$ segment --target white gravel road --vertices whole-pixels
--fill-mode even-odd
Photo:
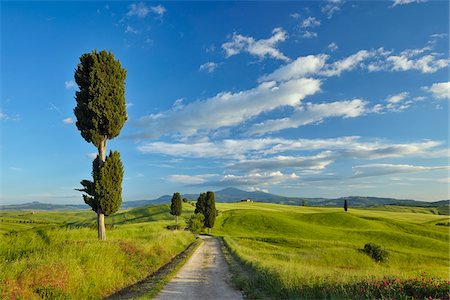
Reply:
[[[194,299],[198,300],[205,299],[243,299],[242,293],[231,287],[228,282],[231,276],[228,265],[225,260],[219,244],[218,240],[209,236],[201,236],[203,242],[196,251],[179,271],[175,277],[168,283],[154,299],[161,300],[172,300],[181,299],[185,300]]]

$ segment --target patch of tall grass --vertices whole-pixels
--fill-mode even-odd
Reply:
[[[194,235],[187,231],[180,230],[174,231],[168,231],[165,227],[172,222],[168,212],[161,210],[160,214],[167,214],[158,221],[142,220],[145,222],[123,222],[119,225],[115,225],[112,230],[107,230],[107,241],[97,241],[97,230],[91,226],[83,227],[79,224],[89,225],[91,221],[78,220],[66,223],[78,223],[77,227],[71,226],[57,226],[32,229],[20,232],[5,234],[0,237],[0,299],[36,299],[45,298],[56,299],[60,298],[79,299],[98,299],[111,294],[146,277],[168,262],[195,240]],[[137,216],[131,211],[128,216],[133,219]],[[65,222],[62,216],[61,221]]]

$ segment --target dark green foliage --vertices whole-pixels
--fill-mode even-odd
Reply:
[[[174,193],[171,201],[170,214],[176,216],[180,216],[182,212],[182,205],[180,193],[176,192],[177,193]]]
[[[206,193],[201,193],[198,198],[196,203],[195,214],[200,213],[204,215],[205,215],[206,196]]]
[[[381,246],[372,243],[368,243],[366,244],[365,245],[363,251],[364,252],[373,258],[375,261],[380,262],[384,261],[386,260],[388,256],[388,252],[387,251],[382,249]]]
[[[97,147],[107,139],[112,139],[117,136],[127,119],[125,97],[125,86],[126,70],[122,68],[120,62],[114,58],[113,54],[104,50],[100,52],[95,51],[83,54],[80,58],[80,62],[75,72],[75,80],[79,87],[75,97],[77,104],[74,110],[75,115],[77,118],[76,126],[80,131],[83,138],[88,142],[92,143]]]
[[[204,218],[203,214],[198,213],[196,214],[192,214],[190,217],[187,222],[189,230],[195,234],[199,234],[202,231],[204,223]]]
[[[205,209],[204,213],[205,219],[204,225],[208,228],[212,228],[214,225],[216,217],[215,199],[214,192],[208,191],[206,194],[205,205]]]
[[[345,198],[344,203],[344,209],[346,213],[348,209],[348,207],[347,200]]]
[[[184,203],[188,203],[189,201],[187,198],[183,198],[182,200]]]
[[[78,190],[86,193],[88,195],[83,195],[85,203],[89,205],[95,213],[101,212],[107,216],[116,212],[119,208],[122,201],[122,190],[123,168],[119,152],[115,151],[108,155],[102,167],[99,171],[99,160],[98,156],[93,162],[93,168],[92,175],[94,181],[82,180],[81,183],[84,188]]]
[[[107,216],[117,212],[120,207],[122,200],[122,183],[124,171],[119,152],[116,151],[112,152],[107,157],[99,173],[99,179],[95,183],[96,195],[98,199],[99,207],[104,215]]]

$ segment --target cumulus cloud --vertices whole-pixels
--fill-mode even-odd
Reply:
[[[128,33],[139,34],[139,31],[132,27],[133,26],[127,25],[127,27],[125,31],[125,33]]]
[[[133,17],[144,18],[150,13],[152,13],[156,14],[161,17],[163,16],[166,11],[166,10],[162,5],[152,6],[147,6],[145,3],[141,2],[139,3],[132,3],[129,7],[129,9],[126,15],[129,17]]]
[[[314,38],[318,36],[316,32],[308,31],[301,31],[301,37],[304,38]]]
[[[73,124],[74,122],[74,120],[70,117],[63,119],[62,123],[63,122],[65,124]]]
[[[324,68],[328,55],[322,54],[317,55],[310,55],[303,57],[299,57],[295,60],[290,63],[280,67],[270,74],[260,77],[258,81],[269,81],[273,80],[278,81],[285,81],[299,78],[317,74]]]
[[[409,93],[407,92],[403,92],[398,94],[389,96],[386,100],[387,102],[392,103],[398,103],[406,99],[407,96],[408,98]]]
[[[231,175],[233,174],[223,176],[220,180],[208,183],[208,185],[215,186],[261,186],[266,186],[270,185],[279,184],[286,181],[296,180],[300,177],[293,173],[289,174],[285,174],[279,171],[273,171],[275,172],[250,173],[243,175]]]
[[[168,178],[169,181],[177,183],[182,183],[186,185],[192,185],[201,184],[207,182],[207,181],[213,179],[211,178],[219,177],[219,175],[215,174],[211,174],[191,175],[180,175],[176,174],[174,175],[169,175]]]
[[[339,12],[344,2],[343,0],[328,0],[325,5],[321,8],[322,13],[326,14],[329,19],[333,17],[335,13]]]
[[[374,52],[372,52],[365,50],[361,50],[356,53],[343,59],[337,61],[329,65],[327,69],[322,72],[326,76],[337,76],[341,75],[341,73],[345,71],[349,71],[354,69],[361,64],[361,62],[370,57],[374,56]]]
[[[392,6],[394,7],[400,5],[404,5],[414,3],[418,3],[425,2],[425,0],[393,0],[393,2]]]
[[[227,58],[238,54],[242,52],[246,52],[252,55],[256,56],[260,59],[263,59],[267,57],[270,57],[286,61],[291,60],[276,48],[277,44],[286,40],[287,38],[287,34],[285,30],[281,28],[276,28],[272,30],[272,35],[270,38],[266,39],[255,40],[253,37],[245,36],[240,34],[234,33],[231,38],[228,42],[222,44],[222,48],[225,52]]]
[[[98,155],[98,153],[96,152],[92,153],[90,153],[86,154],[86,157],[91,160],[97,159],[96,158]]]
[[[251,135],[258,135],[278,131],[289,128],[297,128],[301,126],[322,122],[325,118],[336,117],[351,118],[361,116],[367,112],[366,106],[367,102],[361,99],[353,99],[353,100],[330,102],[332,103],[324,103],[318,104],[308,103],[305,105],[299,106],[296,111],[291,116],[279,119],[271,119],[252,126],[248,132]]]
[[[4,112],[0,109],[0,121],[20,121],[20,116],[18,115],[10,115]]]
[[[317,170],[322,170],[335,160],[331,157],[331,152],[326,151],[312,156],[278,156],[267,158],[258,159],[242,160],[236,163],[230,164],[227,168],[234,169],[238,169],[251,171],[266,170],[276,170],[288,168],[297,168]]]
[[[220,93],[215,96],[202,101],[196,101],[185,105],[182,110],[171,110],[151,115],[141,118],[138,125],[145,128],[145,132],[140,136],[154,137],[158,137],[163,135],[176,133],[186,136],[191,136],[202,130],[208,132],[214,129],[229,126],[235,126],[247,120],[264,112],[271,111],[279,107],[286,106],[296,106],[307,96],[312,95],[320,90],[320,80],[304,78],[292,80],[278,84],[275,82],[264,82],[255,88],[234,93],[228,92]]]
[[[422,166],[399,164],[369,164],[365,165],[361,165],[353,167],[355,171],[353,178],[357,178],[366,177],[388,175],[392,174],[405,173],[413,173],[427,171],[443,170],[447,170],[450,168],[447,166]]]
[[[314,17],[310,16],[304,20],[303,21],[300,26],[301,28],[305,28],[314,27],[320,26],[321,22]]]
[[[76,83],[72,80],[67,80],[69,81],[65,81],[65,88],[67,89],[71,89],[76,87]]]
[[[330,43],[327,47],[331,52],[332,50],[332,52],[337,50],[338,49],[338,45],[335,43],[334,42]]]
[[[208,62],[201,65],[200,65],[199,69],[200,71],[204,71],[208,73],[213,73],[216,69],[218,66],[218,64],[213,62]]]
[[[445,99],[450,100],[450,82],[442,82],[438,83],[434,83],[429,87],[423,87],[424,90],[432,94],[434,98],[445,100]]]

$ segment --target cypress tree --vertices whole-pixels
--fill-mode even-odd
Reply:
[[[214,226],[216,215],[215,201],[215,197],[214,192],[209,191],[206,193],[205,206],[204,214],[205,218],[205,227],[209,228],[208,229],[209,234],[210,232],[212,227]]]
[[[198,198],[196,203],[195,214],[200,213],[204,215],[205,215],[205,211],[206,197],[206,193],[201,193]]]
[[[176,216],[176,223],[178,227],[178,218],[181,214],[182,212],[182,205],[180,193],[176,192],[177,193],[174,193],[171,201],[170,214]]]
[[[344,211],[347,212],[348,208],[347,200],[345,198],[344,203]]]
[[[100,52],[94,51],[81,55],[74,77],[79,89],[75,97],[77,104],[74,109],[74,113],[77,119],[76,125],[82,136],[88,143],[92,143],[98,149],[98,156],[94,162],[93,171],[94,183],[84,179],[81,183],[84,188],[80,190],[86,193],[83,197],[86,203],[97,213],[98,227],[98,237],[101,241],[106,239],[104,216],[112,214],[120,207],[121,197],[117,195],[121,190],[123,171],[120,155],[116,152],[110,154],[111,163],[107,170],[102,171],[106,160],[106,142],[118,136],[127,119],[125,97],[125,86],[126,70],[122,68],[120,62],[114,58],[113,54],[104,50]],[[98,189],[106,189],[101,191]]]

